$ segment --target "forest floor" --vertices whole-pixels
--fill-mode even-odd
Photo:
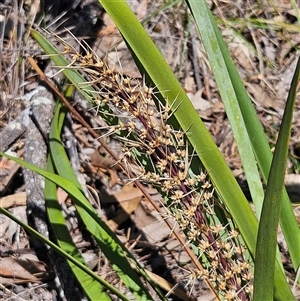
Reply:
[[[25,1],[20,5],[15,1],[3,0],[0,4],[0,150],[22,158],[32,158],[35,163],[40,155],[46,157],[45,151],[39,154],[37,144],[33,152],[28,142],[31,138],[33,124],[28,114],[30,108],[34,113],[32,99],[42,89],[38,77],[25,58],[29,56],[37,57],[40,66],[47,75],[57,71],[49,66],[49,60],[30,36],[28,29],[42,27],[73,43],[73,47],[80,47],[78,43],[69,33],[88,42],[99,57],[103,58],[108,65],[120,70],[123,75],[142,79],[115,25],[97,3],[92,1],[65,1],[61,4],[46,0],[42,9],[36,0],[29,4]],[[291,81],[299,55],[300,31],[300,5],[293,1],[278,0],[256,1],[228,1],[217,0],[208,2],[216,18],[221,31],[266,133],[271,147],[275,145]],[[79,169],[96,200],[94,206],[99,205],[99,209],[117,235],[150,270],[174,284],[179,283],[186,291],[185,297],[169,297],[173,300],[215,300],[210,291],[203,283],[192,283],[187,282],[188,257],[174,237],[169,237],[170,231],[163,221],[134,185],[124,185],[125,175],[114,166],[113,162],[101,147],[75,119],[69,118],[77,145]],[[244,191],[248,195],[246,181],[235,141],[203,47],[184,1],[154,0],[129,1],[132,8],[178,78],[225,158]],[[0,297],[4,300],[60,300],[55,289],[54,273],[37,253],[27,234],[7,218],[0,216]],[[27,223],[26,205],[31,177],[10,161],[2,159],[0,163],[0,204]],[[292,129],[286,179],[286,185],[294,205],[295,214],[300,224],[300,155],[300,98],[298,94]],[[98,255],[93,249],[93,244],[85,240],[75,217],[69,220],[72,236],[94,270],[97,269]],[[102,127],[102,121],[89,113],[89,107],[78,98],[74,104],[79,112],[96,127]],[[52,110],[40,113],[44,118],[41,125],[43,131],[47,133]],[[61,191],[60,199],[68,211],[73,211],[67,196]],[[290,261],[282,243],[282,257],[285,265],[289,267]],[[148,188],[150,193],[156,197],[156,190]],[[24,267],[24,261],[30,262],[30,267]],[[294,293],[300,301],[300,291]],[[296,279],[292,271],[290,277]],[[188,297],[190,291],[193,297]]]

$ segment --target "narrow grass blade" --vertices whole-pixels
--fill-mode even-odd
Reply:
[[[299,58],[295,73],[292,82],[282,121],[275,149],[268,181],[258,233],[256,255],[254,281],[254,301],[264,300],[269,301],[273,301],[273,290],[274,274],[275,270],[274,266],[277,241],[277,232],[281,206],[282,194],[284,186],[284,180],[286,165],[286,159],[288,154],[289,140],[295,103],[296,95],[300,74],[300,60]],[[299,242],[298,246],[300,246],[300,240]]]
[[[272,154],[265,134],[252,104],[248,96],[242,81],[233,63],[223,39],[218,29],[214,19],[204,0],[200,0],[201,4],[201,9],[206,7],[206,20],[208,25],[210,21],[215,33],[215,46],[221,45],[220,49],[223,54],[223,58],[226,64],[230,78],[234,86],[235,91],[243,117],[253,148],[262,176],[265,182],[267,182],[272,158]],[[300,233],[297,221],[292,209],[289,198],[285,189],[284,190],[280,222],[288,247],[295,272],[300,264],[300,254],[299,249]],[[196,4],[196,1],[191,4]]]
[[[216,82],[218,86],[220,95],[226,111],[238,148],[241,158],[249,187],[253,201],[256,207],[256,211],[258,218],[260,215],[264,193],[254,154],[251,143],[238,101],[234,86],[236,86],[240,83],[234,79],[231,79],[230,73],[227,68],[223,55],[227,46],[223,43],[218,42],[214,27],[209,16],[210,12],[206,4],[201,6],[199,2],[191,1],[186,1],[188,2],[201,36]],[[248,97],[246,93],[244,97]]]
[[[214,36],[213,38],[214,48],[220,50],[223,55],[217,59],[224,60],[229,76],[227,79],[233,83],[237,101],[238,101],[242,114],[243,115],[238,117],[245,121],[245,124],[259,165],[264,177],[269,173],[269,169],[266,165],[266,162],[270,161],[272,156],[264,133],[253,106],[250,101],[246,91],[234,65],[233,64],[226,46],[218,29],[212,15],[207,6],[205,1],[202,1],[201,9],[199,9],[199,5],[194,2],[190,2],[191,7],[196,7],[197,12],[200,16],[203,11],[206,13],[201,16],[205,22],[206,26],[204,31],[202,24],[198,24],[199,30],[205,36],[208,27],[211,27]],[[294,235],[298,236],[300,232],[295,224],[295,217],[288,199],[285,192],[284,205],[284,210],[282,216],[282,229],[285,229],[283,233],[287,234],[286,238],[295,262],[299,261],[299,254],[298,247],[299,249],[298,239]],[[219,69],[214,71],[215,75],[220,73]],[[292,225],[294,230],[295,231],[290,231]],[[202,9],[206,6],[206,10]],[[257,208],[258,212],[261,209]]]
[[[48,217],[56,237],[59,247],[81,263],[86,265],[83,258],[81,254],[78,250],[71,237],[68,229],[65,222],[57,197],[57,186],[49,180],[45,180],[45,195],[47,211]],[[90,300],[98,300],[99,297],[102,300],[111,300],[107,294],[103,290],[102,286],[93,278],[87,274],[81,269],[71,262],[69,260],[68,263],[71,269],[82,289],[85,295]],[[47,170],[52,172],[54,171],[52,166],[51,159],[48,157]]]
[[[98,243],[100,248],[110,261],[113,268],[122,280],[127,287],[134,293],[138,291],[140,296],[144,300],[152,300],[150,296],[141,282],[138,276],[128,264],[126,260],[123,256],[116,256],[116,254],[113,255],[112,248],[116,248],[116,244],[118,243],[118,247],[120,250],[120,243],[115,241],[112,245],[112,240],[110,243],[105,239],[106,233],[102,233],[105,231],[102,227],[98,225],[94,219],[91,220],[89,213],[87,213],[84,207],[79,204],[75,202],[76,209],[80,217],[84,223],[87,229],[94,237]],[[67,178],[73,182],[81,191],[82,189],[78,181],[69,163],[70,162],[64,162],[67,158],[60,140],[56,139],[60,137],[53,136],[50,143],[51,147],[52,156],[55,163],[55,167],[62,176]]]
[[[254,254],[255,246],[256,234],[258,226],[257,221],[247,201],[220,152],[216,146],[211,135],[210,135],[171,69],[164,59],[161,54],[143,28],[130,8],[124,0],[117,3],[106,0],[100,2],[118,27],[130,47],[144,67],[151,80],[164,98],[170,107],[176,108],[174,113],[182,129],[187,132],[187,136],[196,153],[198,154],[210,177],[227,206],[246,242],[252,255]]]
[[[121,293],[114,287],[97,275],[87,267],[83,264],[74,258],[55,244],[46,238],[37,231],[35,230],[31,227],[21,221],[8,211],[2,207],[0,205],[0,213],[4,214],[23,228],[29,233],[31,234],[49,246],[55,251],[81,269],[89,275],[95,279],[109,290],[115,293],[116,296],[120,298],[120,300],[129,301],[131,300]],[[50,178],[51,178],[51,173],[47,172]],[[11,157],[9,156],[10,159],[15,159],[17,158]],[[22,159],[18,161],[22,163]],[[1,156],[3,154],[1,153],[0,153]]]
[[[45,187],[44,192],[45,198],[45,202],[48,218],[56,238],[59,247],[82,263],[86,265],[86,264],[81,254],[74,243],[67,227],[65,219],[62,213],[62,210],[57,197],[57,187],[54,183],[47,179],[45,179]],[[91,300],[98,300],[99,297],[102,300],[111,300],[107,294],[103,291],[103,287],[95,280],[71,262],[67,261],[72,271],[86,296]],[[60,111],[58,106],[55,115],[52,121],[52,127],[60,128],[58,124],[57,116]],[[51,156],[48,156],[47,165],[47,170],[50,172],[54,172],[54,168],[52,163]]]
[[[94,90],[92,86],[88,83],[86,81],[77,70],[70,68],[70,64],[58,50],[42,35],[38,31],[31,29],[31,35],[38,43],[43,49],[47,55],[49,55],[51,60],[61,69],[63,73],[89,103],[94,104],[96,99],[98,98],[98,92]],[[102,117],[110,124],[117,124],[117,118],[113,115],[111,111],[105,103],[101,104],[101,110],[108,113]]]
[[[53,118],[56,118],[57,123],[51,126],[50,135],[50,150],[55,167],[58,173],[62,176],[71,181],[82,192],[82,188],[74,173],[64,149],[60,136],[60,130],[64,114],[61,112],[65,109],[59,105]],[[140,290],[145,289],[144,295],[147,295],[147,291],[144,287],[139,278],[136,278],[135,272],[129,271],[127,266],[123,262],[123,266],[120,264],[116,265],[114,262],[119,258],[115,258],[108,255],[108,258],[112,264],[113,267],[123,281],[126,286],[134,293],[137,288],[135,284],[139,285]],[[102,235],[95,236],[95,233],[99,233],[100,229],[97,231],[91,232],[93,231],[89,229],[98,228],[100,226],[94,224],[94,221],[91,221],[87,213],[83,209],[80,205],[75,203],[75,205],[79,215],[82,219],[85,224],[88,231],[90,231],[98,242],[101,241],[100,246],[105,255],[110,250],[105,246],[103,246]],[[136,268],[152,285],[158,294],[162,294],[161,293],[157,286],[153,283],[148,275],[144,272],[142,268],[136,261],[132,255],[123,247],[123,251],[129,259],[130,258],[132,263]],[[161,300],[165,300],[164,295],[161,295]],[[123,246],[119,241],[119,247]],[[103,250],[103,248],[107,248],[107,251]],[[139,296],[143,298],[146,296]],[[129,276],[125,275],[128,274]]]
[[[85,197],[73,182],[65,178],[42,169],[17,158],[8,155],[0,151],[0,155],[6,157],[27,168],[39,174],[53,182],[58,186],[65,190],[72,198],[82,219],[90,233],[94,236],[104,254],[112,264],[114,268],[122,279],[124,283],[133,293],[136,296],[141,300],[153,300],[147,290],[142,283],[136,272],[132,268],[130,264],[127,260],[127,258],[134,260],[131,254],[124,248],[122,244],[116,236],[98,215]]]

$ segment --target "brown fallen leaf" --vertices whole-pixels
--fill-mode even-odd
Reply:
[[[42,277],[48,274],[46,271],[45,265],[37,259],[32,258],[33,254],[25,254],[23,258],[5,257],[1,259],[0,264],[0,279],[2,284],[5,285],[15,283],[19,283],[36,282],[41,281]]]
[[[131,184],[124,186],[121,191],[114,193],[113,195],[119,203],[133,199],[138,198],[143,196],[143,194],[140,189],[139,189],[135,187]]]
[[[266,108],[272,108],[277,111],[281,109],[282,109],[282,103],[277,101],[277,100],[272,98],[262,87],[257,84],[253,83],[249,84],[247,84],[247,88],[248,92],[252,94],[255,100],[261,107]]]
[[[100,146],[97,150],[95,150],[91,156],[91,165],[95,167],[101,168],[108,169],[112,168],[112,166],[115,166],[116,169],[119,166],[115,165],[115,160],[105,151],[103,147]]]
[[[117,210],[117,215],[108,221],[107,220],[107,224],[114,232],[118,227],[118,226],[127,220],[131,215],[132,214],[139,203],[141,198],[137,198],[129,201],[125,201],[120,204],[121,207]]]
[[[116,184],[118,183],[119,179],[118,173],[116,172],[121,170],[117,164],[115,164],[115,160],[101,147],[98,148],[98,149],[94,151],[91,157],[91,164],[93,168],[95,173],[100,174],[101,177],[103,173],[108,172],[110,176],[110,181],[109,186],[112,187]]]
[[[6,196],[1,198],[0,201],[0,206],[7,209],[8,208],[17,206],[21,206],[26,205],[26,192],[21,192],[15,194]]]
[[[58,187],[57,192],[57,196],[60,204],[65,203],[69,196],[68,193],[63,190],[62,188]]]
[[[179,288],[175,286],[163,278],[147,270],[146,271],[146,272],[152,280],[158,284],[161,288],[168,292],[170,292],[174,295],[175,295],[185,301],[192,301],[197,300],[193,297],[190,297],[183,291]]]
[[[134,184],[132,184],[124,186],[122,190],[112,195],[120,205],[120,207],[115,217],[107,222],[108,226],[113,230],[115,230],[122,222],[126,221],[135,210],[140,202],[143,195],[141,191],[137,188],[132,185]]]
[[[113,22],[109,15],[105,13],[103,17],[103,22],[104,20],[105,27],[98,32],[98,36],[101,37],[103,37],[111,34],[116,30],[116,26]]]
[[[0,169],[4,169],[9,170],[11,167],[11,162],[13,162],[7,159],[2,159],[0,162]]]
[[[6,269],[0,266],[0,276],[3,277],[7,278],[20,279],[30,281],[38,281],[38,279],[37,278],[33,276],[29,277],[25,277],[21,275],[18,272],[17,275],[14,271]]]
[[[6,257],[1,259],[1,266],[5,268],[17,271],[21,271],[24,278],[25,277],[31,277],[33,274],[38,273],[45,272],[46,268],[45,263],[44,263],[38,259],[36,255],[28,253],[26,254],[21,254],[18,258],[10,257]],[[30,274],[28,274],[24,275],[25,271]]]
[[[103,36],[112,34],[115,30],[116,28],[115,24],[111,24],[109,25],[103,29],[101,30],[100,31],[98,35],[99,37],[103,37]]]

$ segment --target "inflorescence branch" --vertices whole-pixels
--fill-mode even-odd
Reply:
[[[121,161],[125,162],[138,179],[157,187],[166,203],[164,205],[181,230],[185,233],[189,244],[193,247],[204,269],[201,271],[197,269],[191,271],[190,276],[192,280],[199,279],[209,281],[217,292],[222,300],[250,300],[252,292],[252,265],[245,258],[246,249],[242,245],[240,236],[229,217],[227,224],[221,223],[216,212],[216,208],[221,209],[224,216],[229,216],[223,206],[215,195],[214,190],[205,173],[200,170],[198,176],[189,169],[189,161],[190,157],[184,132],[173,129],[168,121],[172,113],[171,107],[156,100],[154,90],[136,79],[124,76],[119,72],[111,69],[91,51],[86,50],[86,55],[82,55],[67,45],[64,52],[71,60],[70,66],[80,72],[97,93],[97,97],[94,101],[97,112],[101,112],[101,106],[106,103],[119,119],[118,125],[108,125],[107,135],[116,135],[123,146]],[[131,164],[132,160],[139,165],[138,174]],[[154,99],[159,104],[157,109]],[[147,162],[143,166],[142,162]]]

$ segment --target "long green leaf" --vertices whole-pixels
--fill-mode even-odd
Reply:
[[[268,144],[267,138],[253,106],[248,96],[243,83],[233,63],[226,46],[220,48],[228,70],[231,81],[235,83],[234,88],[248,133],[262,176],[266,184],[269,174],[272,157],[272,153]],[[300,232],[297,221],[292,209],[289,198],[285,189],[284,188],[280,222],[289,250],[295,272],[300,264],[300,254],[299,250],[300,240]],[[224,45],[224,41],[220,32],[210,11],[207,8],[206,12],[214,29],[216,39],[220,45]],[[207,7],[205,0],[199,0],[201,3],[201,7]]]
[[[109,0],[100,2],[113,20],[121,32],[123,36],[142,64],[156,86],[170,107],[177,108],[174,114],[183,130],[187,132],[187,136],[210,176],[210,177],[218,191],[226,203],[251,253],[254,254],[255,246],[256,234],[258,227],[257,221],[245,197],[232,174],[224,159],[214,142],[212,137],[207,130],[171,69],[141,25],[132,11],[125,1],[118,1],[117,5]]]
[[[238,148],[253,201],[256,206],[256,213],[258,217],[260,216],[261,208],[264,196],[264,193],[261,181],[251,143],[239,104],[238,98],[234,87],[241,83],[230,78],[230,73],[227,68],[223,54],[227,48],[226,47],[225,43],[221,43],[217,40],[215,29],[211,21],[208,7],[197,2],[193,1],[186,1],[188,2],[201,36],[216,82],[218,86],[220,95],[226,111]],[[244,97],[249,97],[246,93]]]
[[[228,77],[224,79],[232,82],[236,96],[236,99],[241,110],[242,116],[234,114],[234,118],[239,118],[242,124],[246,125],[248,134],[244,135],[249,136],[258,162],[264,176],[268,174],[269,170],[266,166],[266,156],[270,155],[269,160],[271,160],[271,153],[267,141],[266,136],[263,132],[262,127],[259,121],[245,89],[242,81],[232,61],[225,43],[217,27],[214,19],[207,6],[205,1],[201,0],[202,4],[200,9],[199,3],[190,1],[190,6],[194,8],[193,13],[197,12],[201,17],[200,19],[207,25],[203,29],[203,23],[198,23],[198,27],[202,37],[206,35],[210,28],[212,33],[215,49],[218,49],[221,53],[219,60],[226,64],[225,70],[226,68],[228,71]],[[297,237],[299,233],[298,229],[295,224],[295,217],[294,215],[288,199],[285,194],[284,211],[282,215],[282,227],[285,231],[289,247],[295,261],[299,260],[298,243]],[[259,200],[253,199],[258,213],[260,213],[262,204],[260,197]],[[251,179],[251,174],[247,173],[245,162],[248,158],[241,153],[240,151],[247,176],[247,180]],[[213,70],[217,79],[220,73],[220,68]],[[226,110],[228,116],[230,116],[231,105]],[[207,51],[208,55],[217,50],[211,49]],[[277,256],[279,265],[281,265],[280,257],[278,252]],[[211,42],[207,41],[203,40],[205,46]],[[236,140],[238,144],[244,144],[244,142]],[[293,234],[296,230],[296,241]],[[212,61],[217,58],[213,57],[209,59]],[[293,226],[294,232],[291,232],[291,226]],[[276,286],[277,290],[283,285]],[[262,144],[264,147],[264,151],[262,151]],[[276,282],[281,282],[276,278]],[[232,125],[235,123],[230,120]],[[255,161],[251,163],[255,165]],[[220,81],[222,84],[222,79]]]
[[[86,265],[86,264],[81,254],[73,241],[69,231],[67,227],[65,219],[63,215],[61,207],[58,200],[57,193],[57,187],[54,183],[47,179],[45,179],[45,187],[44,191],[47,214],[58,244],[64,251],[71,255],[79,261]],[[71,262],[67,261],[71,269],[89,300],[98,300],[99,297],[102,300],[111,300],[107,294],[103,290],[102,286],[96,281],[91,277]],[[60,129],[58,123],[58,119],[60,112],[60,106],[57,106],[54,117],[52,121],[51,128],[56,128]],[[50,172],[54,172],[54,168],[52,163],[51,156],[48,156],[47,165],[47,170]],[[50,137],[51,140],[51,134]]]
[[[63,177],[49,172],[20,159],[8,155],[0,151],[0,155],[4,156],[29,169],[39,174],[53,182],[64,190],[71,196],[82,219],[90,233],[94,236],[103,252],[109,261],[113,263],[113,267],[118,270],[118,274],[122,279],[129,289],[133,289],[133,293],[141,300],[153,300],[146,289],[144,287],[140,279],[136,273],[131,267],[127,259],[133,257],[128,253],[126,253],[122,246],[122,244],[116,236],[99,216],[83,194],[73,182]],[[121,294],[114,288],[113,292],[116,294]]]
[[[70,64],[58,50],[42,35],[38,31],[31,29],[30,33],[32,36],[44,50],[46,54],[50,55],[51,60],[61,69],[63,73],[89,103],[93,104],[98,97],[98,92],[94,90],[92,86],[88,83],[86,81],[78,71],[73,68],[70,68]],[[102,117],[110,124],[117,124],[117,119],[106,104],[101,104],[101,110],[108,113]]]
[[[68,253],[63,250],[55,244],[46,238],[37,231],[31,227],[21,221],[8,211],[2,207],[0,205],[0,212],[4,214],[23,228],[29,233],[31,234],[49,246],[55,251],[81,269],[89,275],[95,279],[109,290],[115,293],[117,297],[118,297],[122,300],[126,301],[130,301],[130,299],[129,299],[121,293],[114,287],[97,275],[87,267]],[[6,157],[11,159],[15,161],[16,158],[9,156],[5,155]],[[20,161],[17,163],[22,163],[22,160],[17,159]],[[31,165],[31,167],[35,168],[35,166]],[[51,173],[49,173],[50,178],[51,177]]]
[[[114,21],[132,50],[146,70],[151,79],[171,107],[177,108],[174,114],[183,130],[187,132],[187,136],[210,176],[214,184],[229,210],[239,229],[253,257],[255,251],[257,230],[258,228],[257,221],[242,192],[236,182],[224,159],[215,145],[211,136],[206,129],[180,85],[169,67],[127,4],[123,1],[119,1],[117,6],[110,1],[100,1],[100,2]],[[281,290],[285,296],[291,296],[293,297],[278,263],[276,267],[277,274],[276,278],[280,284]]]
[[[299,82],[300,72],[300,60],[299,58],[295,73],[292,82],[282,121],[278,138],[276,145],[266,190],[261,219],[259,225],[256,254],[254,285],[254,301],[264,300],[269,301],[273,301],[273,291],[274,273],[275,271],[274,266],[277,241],[277,232],[281,206],[282,196],[284,185],[284,180],[287,154],[288,156],[289,140],[293,116],[293,111],[295,104],[297,88]],[[260,284],[265,283],[265,285]]]
[[[140,300],[149,300],[144,298],[151,298],[147,290],[143,285],[132,268],[129,269],[128,263],[123,262],[117,257],[111,257],[109,248],[113,247],[113,245],[107,246],[103,244],[103,234],[98,234],[106,229],[100,229],[95,221],[90,219],[88,214],[81,205],[74,202],[79,215],[82,219],[86,226],[87,230],[91,232],[105,254],[112,264],[112,266],[123,281],[124,283],[133,293],[138,292]],[[65,178],[69,180],[81,191],[83,190],[70,164],[61,141],[60,134],[60,126],[56,126],[53,122],[50,132],[50,150],[55,167],[58,173]],[[127,255],[135,265],[138,270],[146,277],[149,282],[152,282],[145,272],[143,272],[141,267],[130,253],[127,253]],[[62,117],[58,109],[57,110],[54,118],[57,118],[56,124],[60,123],[57,116]],[[122,245],[120,242],[115,240],[115,243],[119,243],[119,249]],[[160,299],[164,300],[163,294]],[[159,288],[156,292],[160,294]],[[140,290],[144,290],[142,295]],[[96,229],[99,228],[97,231],[91,229]],[[156,289],[155,285],[152,286]],[[85,205],[89,206],[89,203]]]

